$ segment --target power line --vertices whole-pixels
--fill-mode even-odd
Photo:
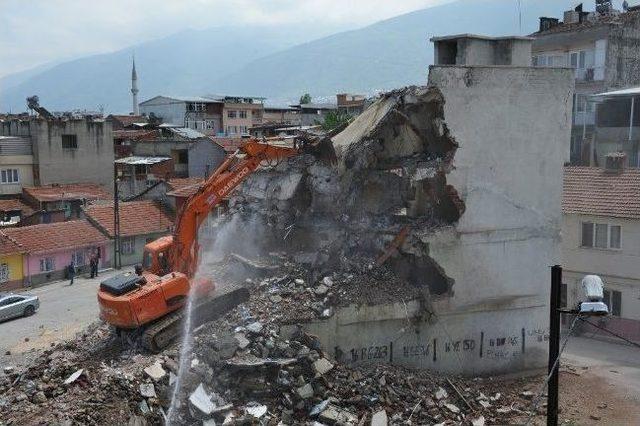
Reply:
[[[590,321],[586,319],[582,318],[580,318],[580,320],[591,325],[592,326],[596,328],[606,332],[632,345],[633,346],[640,348],[640,344],[636,342],[630,340],[616,333],[609,330]]]

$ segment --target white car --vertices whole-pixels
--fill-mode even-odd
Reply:
[[[4,321],[13,318],[23,316],[30,316],[34,314],[39,307],[39,297],[26,294],[4,293],[0,293],[0,321]]]

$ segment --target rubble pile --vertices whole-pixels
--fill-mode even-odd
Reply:
[[[336,355],[322,348],[317,338],[304,332],[299,323],[332,315],[335,307],[349,302],[342,300],[343,295],[356,295],[365,301],[375,293],[382,298],[402,281],[385,267],[371,267],[373,260],[353,259],[351,268],[311,281],[306,270],[284,255],[274,253],[271,257],[243,264],[253,273],[244,279],[251,290],[251,299],[215,321],[199,325],[194,332],[194,343],[178,395],[173,424],[238,424],[299,425],[474,424],[510,424],[525,414],[530,404],[535,381],[499,381],[488,379],[444,378],[425,371],[412,371],[393,365],[346,365],[335,361]],[[168,410],[180,363],[177,343],[160,354],[145,354],[122,344],[106,325],[95,324],[72,341],[46,351],[24,372],[7,370],[0,380],[0,424],[163,424]],[[408,298],[416,296],[405,283]],[[379,284],[381,291],[370,291]],[[219,279],[227,275],[221,271]]]

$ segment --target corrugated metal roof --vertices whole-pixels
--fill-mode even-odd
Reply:
[[[133,156],[129,156],[131,157],[126,157],[115,160],[115,163],[120,164],[139,165],[137,164],[144,165],[150,165],[159,163],[170,160],[172,159],[169,157],[155,157]]]
[[[32,155],[32,143],[30,137],[4,136],[0,136],[0,155],[4,156],[17,155]]]
[[[193,129],[181,127],[170,127],[166,129],[182,137],[189,139],[195,139],[207,137],[205,135]]]
[[[640,95],[640,87],[636,87],[632,88],[629,88],[621,90],[606,92],[593,95],[592,97],[601,99],[619,97],[625,97],[636,96]]]

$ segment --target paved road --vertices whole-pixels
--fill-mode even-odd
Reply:
[[[98,309],[96,296],[97,288],[101,280],[130,269],[123,269],[123,271],[108,271],[101,273],[97,279],[81,278],[76,278],[74,285],[69,287],[68,281],[57,282],[27,292],[38,296],[40,300],[40,309],[31,317],[14,319],[0,324],[0,366],[11,365],[15,366],[27,364],[38,349],[49,347],[53,343],[71,338],[80,330],[98,318]],[[6,356],[7,351],[12,353]]]
[[[571,363],[589,367],[589,373],[596,375],[612,385],[628,399],[640,402],[640,349],[626,343],[620,344],[596,340],[583,337],[571,337],[562,358]]]

